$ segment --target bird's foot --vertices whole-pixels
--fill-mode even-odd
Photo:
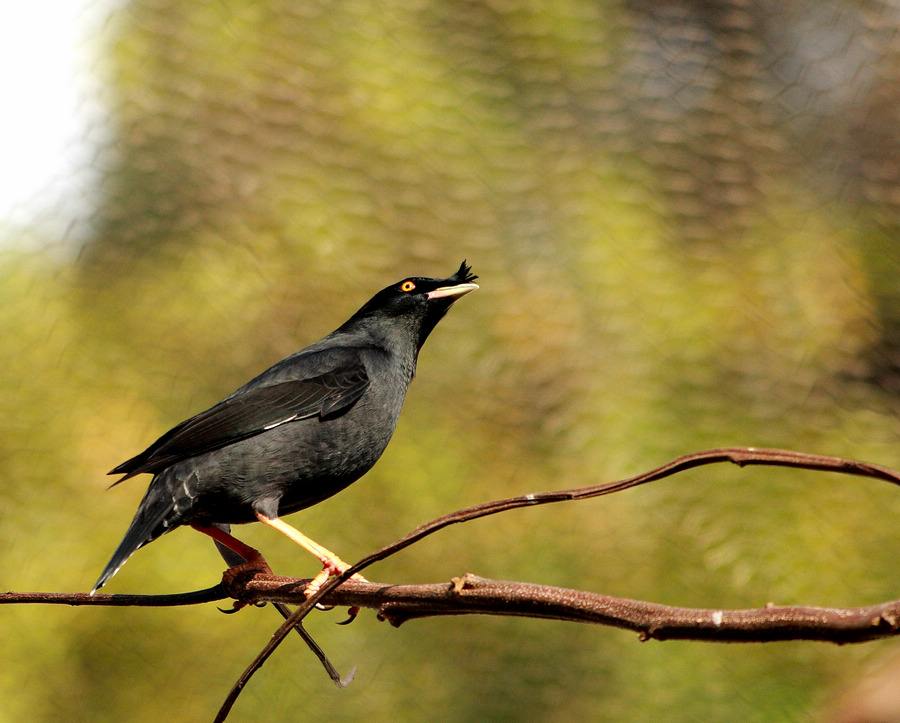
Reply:
[[[233,614],[249,605],[256,607],[265,607],[267,603],[264,601],[257,601],[255,602],[239,600],[234,600],[231,608],[227,609],[219,607],[217,609],[224,614]]]
[[[245,582],[251,579],[257,575],[273,575],[273,572],[265,559],[260,553],[244,562],[229,568],[223,573],[223,583],[227,586],[232,586],[238,583]]]
[[[317,576],[311,580],[304,590],[305,597],[309,599],[316,594],[329,577],[338,575],[350,567],[343,562],[343,567],[333,564],[329,560]],[[348,618],[336,624],[343,625],[347,625],[353,622],[359,614],[360,608],[356,606],[348,608]],[[364,582],[369,582],[360,575],[356,574],[349,579]],[[333,609],[334,606],[324,606],[317,604],[316,608],[328,610]]]
[[[308,600],[316,594],[331,575],[330,569],[328,567],[324,567],[307,585],[304,590],[304,595]]]
[[[341,574],[352,566],[336,556],[333,557],[321,558],[323,565],[323,570],[319,574],[326,573],[326,578],[329,576],[336,576]],[[349,578],[350,579],[359,582],[370,582],[358,572]]]
[[[240,599],[240,593],[245,587],[248,582],[258,576],[272,576],[273,572],[265,559],[261,554],[257,553],[245,562],[228,568],[222,575],[222,584],[229,593],[236,598],[231,609],[220,609],[223,613],[232,614],[249,605],[262,606],[266,603],[261,604]]]
[[[335,556],[334,557],[322,558],[323,568],[310,582],[303,591],[307,599],[316,594],[329,577],[340,575],[351,566],[339,558]],[[358,582],[370,582],[360,574],[354,574],[349,579]]]

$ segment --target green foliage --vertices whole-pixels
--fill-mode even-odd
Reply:
[[[427,344],[395,439],[377,468],[347,491],[290,521],[351,561],[445,511],[492,498],[624,477],[699,448],[729,445],[777,446],[857,457],[897,467],[900,329],[896,181],[868,148],[847,138],[876,136],[886,115],[876,80],[897,72],[868,56],[876,78],[852,105],[792,104],[805,79],[801,26],[768,22],[735,3],[730,14],[683,4],[566,3],[172,2],[137,0],[112,13],[102,45],[112,101],[102,179],[81,244],[33,234],[0,257],[0,555],[6,589],[86,590],[125,530],[146,479],[105,492],[105,471],[269,364],[336,327],[374,290],[407,274],[447,274],[466,256],[483,279],[481,291],[461,301]],[[786,720],[811,716],[890,643],[843,649],[811,644],[719,647],[693,643],[642,644],[621,631],[530,620],[465,618],[415,622],[395,631],[366,614],[350,628],[337,628],[334,615],[316,615],[310,627],[342,672],[358,665],[357,682],[337,691],[298,640],[284,645],[241,697],[235,720],[360,720]],[[468,571],[677,604],[719,607],[777,603],[864,604],[895,597],[897,491],[875,482],[774,470],[709,468],[616,497],[513,513],[451,529],[372,569],[372,580],[441,581]],[[269,611],[250,610],[227,618],[210,606],[175,610],[2,608],[4,721],[209,719],[237,674],[279,622]],[[112,582],[110,591],[174,592],[212,584],[223,566],[206,539],[181,529],[139,552]],[[238,532],[284,574],[313,574],[315,563],[269,531],[250,526]],[[833,17],[835,31],[876,35]]]

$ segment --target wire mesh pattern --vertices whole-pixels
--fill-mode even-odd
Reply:
[[[82,129],[67,148],[68,173],[0,221],[0,319],[6,332],[0,342],[0,548],[11,589],[86,589],[126,525],[142,491],[140,479],[104,495],[104,473],[180,420],[220,398],[266,365],[330,331],[377,289],[410,274],[445,276],[468,257],[483,287],[456,307],[427,344],[395,440],[373,473],[334,499],[291,520],[351,561],[438,514],[486,499],[618,478],[705,446],[784,446],[900,466],[900,148],[900,6],[888,0],[693,0],[533,3],[418,0],[414,2],[176,2],[86,3],[92,21],[79,95]],[[640,645],[625,633],[513,620],[420,621],[394,632],[364,617],[345,630],[324,616],[309,625],[336,664],[360,669],[349,689],[334,691],[303,647],[286,644],[242,698],[235,715],[241,720],[295,720],[309,704],[337,720],[508,719],[714,720],[841,719],[832,702],[860,676],[860,662],[888,660],[890,643],[834,651],[814,644],[734,649],[680,643]],[[678,605],[865,604],[895,597],[897,495],[891,489],[824,478],[798,485],[790,472],[718,472],[588,505],[526,511],[448,531],[371,571],[377,580],[442,580],[465,573],[577,587]],[[0,690],[11,720],[155,720],[175,709],[183,720],[210,717],[231,680],[279,621],[262,610],[225,618],[202,608],[184,611],[10,610]],[[211,585],[222,565],[201,536],[180,530],[143,550],[120,572],[111,591],[164,592]],[[254,526],[240,531],[286,574],[307,572],[293,551]]]

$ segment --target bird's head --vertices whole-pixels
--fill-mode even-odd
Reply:
[[[398,331],[402,330],[415,340],[417,350],[421,348],[430,333],[456,300],[466,294],[479,288],[473,281],[479,277],[471,273],[471,268],[464,260],[457,271],[451,276],[441,279],[422,277],[407,277],[379,291],[342,326],[341,330],[364,325],[370,328],[375,325],[387,325]]]

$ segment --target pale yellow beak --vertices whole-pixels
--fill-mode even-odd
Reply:
[[[425,298],[432,300],[443,298],[458,298],[479,288],[478,284],[470,283],[461,284],[439,288],[427,293]]]

